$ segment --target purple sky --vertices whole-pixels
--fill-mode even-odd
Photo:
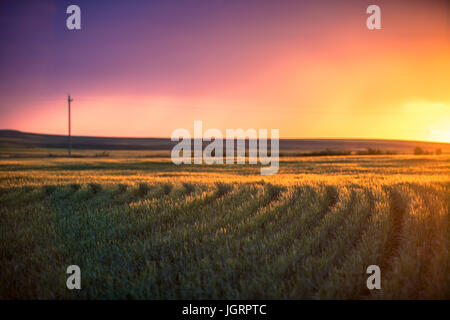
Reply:
[[[416,139],[434,139],[428,135],[433,130],[446,139],[445,124],[439,122],[450,101],[448,86],[441,84],[448,79],[449,36],[450,32],[449,5],[442,1],[423,2],[415,1],[375,1],[382,9],[382,30],[371,32],[365,27],[366,7],[374,1],[269,1],[264,0],[94,1],[41,1],[5,0],[0,5],[0,128],[50,133],[66,133],[66,95],[69,91],[74,97],[73,134],[129,136],[168,136],[175,128],[192,126],[193,120],[205,120],[207,127],[280,128],[281,137],[360,137]],[[81,7],[82,30],[71,31],[66,28],[66,9],[72,3]],[[420,114],[422,106],[432,109],[433,117],[416,132],[408,131]],[[398,119],[389,120],[393,114],[406,122],[402,131],[397,127]],[[404,111],[415,116],[410,119],[405,118]],[[370,121],[373,125],[357,125]],[[371,118],[374,113],[383,117]]]

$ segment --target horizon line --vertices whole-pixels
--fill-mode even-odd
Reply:
[[[443,141],[429,140],[403,139],[399,138],[366,138],[346,137],[320,138],[314,137],[292,138],[286,138],[280,137],[279,140],[367,140],[390,141],[409,142],[432,143],[450,144],[450,142]],[[171,137],[159,137],[155,136],[151,137],[149,136],[145,137],[129,136],[108,136],[86,135],[70,135],[73,137],[98,138],[126,139],[164,139],[171,140]],[[3,131],[13,131],[28,134],[40,135],[57,136],[68,137],[68,134],[43,133],[35,132],[29,132],[16,129],[4,129],[0,128],[0,132]],[[190,138],[193,139],[200,139],[198,138]],[[224,137],[223,140],[227,140]],[[245,139],[248,140],[248,138]]]

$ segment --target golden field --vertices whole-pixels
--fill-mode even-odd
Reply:
[[[111,157],[61,158],[5,158],[0,160],[0,266],[0,298],[140,298],[308,299],[450,298],[449,232],[450,202],[450,155],[407,155],[308,157],[281,157],[279,174],[261,177],[258,165],[173,165],[167,157],[123,153]],[[65,285],[67,265],[78,264],[82,271],[82,290],[68,291]],[[381,290],[368,290],[366,268],[373,263],[381,268]]]

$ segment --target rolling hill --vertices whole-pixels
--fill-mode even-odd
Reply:
[[[450,153],[450,143],[446,143],[415,141],[393,140],[365,139],[280,139],[280,153],[285,152],[290,153],[297,152],[302,153],[313,152],[311,153],[327,150],[356,152],[371,149],[399,153],[413,153],[415,147],[419,147],[427,151],[433,152],[437,149],[441,149],[443,153]],[[102,150],[159,150],[166,151],[170,150],[178,142],[173,142],[168,138],[132,138],[77,136],[72,136],[72,149],[79,149]],[[24,132],[13,130],[0,130],[0,148],[67,148],[68,141],[68,137],[64,135],[41,134]]]

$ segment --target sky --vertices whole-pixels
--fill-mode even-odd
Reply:
[[[280,138],[370,138],[439,141],[450,142],[450,5],[445,1],[318,1],[262,0],[78,1],[42,1],[4,0],[0,4],[0,129],[14,129],[28,132],[67,134],[67,93],[72,95],[72,135],[141,137],[169,137],[176,128],[185,128],[192,132],[194,120],[202,120],[204,130],[215,127],[224,132],[228,128],[280,129]],[[66,7],[76,3],[81,9],[81,30],[68,30],[66,26]],[[366,26],[366,9],[371,3],[381,7],[381,30],[368,30]]]

